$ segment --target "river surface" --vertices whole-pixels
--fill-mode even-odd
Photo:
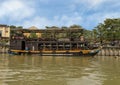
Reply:
[[[46,56],[32,55],[30,56],[26,55],[16,56],[14,55],[0,54],[0,85],[120,85],[120,58],[116,57],[109,57],[111,56],[102,57],[100,56],[92,58],[93,57],[82,57],[58,56]]]

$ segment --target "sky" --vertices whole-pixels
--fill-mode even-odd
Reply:
[[[120,18],[120,5],[119,0],[0,0],[0,24],[12,25],[19,26],[23,26],[24,28],[28,28],[32,26],[37,26],[35,27],[42,29],[46,27],[44,26],[57,26],[59,27],[66,26],[68,27],[75,24],[78,25],[82,26],[84,28],[90,30],[95,28],[99,23],[103,23],[106,18]]]

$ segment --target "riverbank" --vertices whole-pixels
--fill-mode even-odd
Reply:
[[[120,47],[115,47],[111,46],[109,47],[103,47],[101,50],[96,56],[120,56]]]

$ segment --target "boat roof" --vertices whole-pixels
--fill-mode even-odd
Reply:
[[[78,33],[83,31],[83,29],[31,29],[33,30],[27,29],[14,29],[11,31],[18,31],[24,33],[51,33],[52,32],[57,33],[61,33],[70,32],[74,32]]]

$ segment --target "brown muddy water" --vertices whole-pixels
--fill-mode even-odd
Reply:
[[[120,59],[119,57],[105,56],[98,56],[94,58],[90,57],[83,57],[57,56],[45,56],[33,55],[29,56],[25,55],[19,56],[3,54],[0,54],[0,85],[120,85]]]

